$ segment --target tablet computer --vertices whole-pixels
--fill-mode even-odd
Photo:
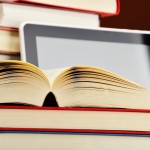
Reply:
[[[117,29],[81,27],[67,26],[56,25],[33,23],[29,22],[27,23],[23,23],[20,27],[21,49],[21,57],[23,61],[29,62],[37,66],[42,69],[49,69],[58,68],[77,65],[87,65],[99,67],[106,69],[125,77],[142,85],[146,87],[150,88],[150,60],[149,56],[150,44],[150,33],[146,31],[126,30]]]

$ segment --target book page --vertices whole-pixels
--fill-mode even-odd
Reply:
[[[49,81],[51,86],[52,86],[55,80],[61,73],[69,68],[70,67],[65,67],[67,68],[59,68],[48,70],[43,70],[43,71],[47,77]]]

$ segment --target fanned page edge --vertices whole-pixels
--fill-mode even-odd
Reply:
[[[116,77],[117,78],[125,81],[132,85],[134,85],[138,88],[142,90],[147,90],[147,89],[136,83],[124,77],[119,75],[107,70],[100,68],[92,66],[87,66],[81,65],[82,66],[77,65],[79,66],[74,66],[63,68],[61,68],[57,69],[61,71],[57,72],[56,76],[54,76],[56,77],[52,79],[54,80],[49,82],[51,83],[52,81],[52,87],[56,81],[57,83],[57,78],[58,78],[64,73],[70,71],[68,70],[73,70],[75,68],[86,68],[90,70],[92,69],[99,70],[100,70],[101,73],[105,73],[111,75],[109,76]],[[51,71],[50,69],[49,71]]]
[[[49,77],[48,77],[51,84],[51,91],[55,96],[55,98],[59,107],[97,107],[93,105],[89,105],[90,103],[83,105],[84,104],[75,105],[70,104],[67,102],[66,102],[69,98],[71,101],[71,97],[67,98],[65,97],[66,100],[63,100],[62,98],[63,96],[62,89],[65,87],[63,83],[67,78],[69,72],[70,73],[74,70],[85,71],[83,70],[88,71],[86,70],[91,71],[98,72],[102,74],[107,75],[113,78],[117,81],[117,80],[122,82],[122,85],[126,84],[134,90],[132,91],[142,92],[147,91],[147,89],[123,77],[111,72],[97,67],[92,66],[88,66],[78,65],[77,66],[73,66],[64,68],[57,69],[45,71],[44,72],[47,76],[51,76]],[[102,107],[107,107],[105,106],[99,106]],[[72,77],[75,75],[71,75]],[[67,85],[66,87],[69,85],[65,84]],[[113,82],[116,83],[118,82]],[[62,104],[65,103],[67,104]],[[76,103],[78,104],[78,102]]]
[[[9,100],[5,102],[6,101],[0,102],[3,103],[9,103],[7,104],[12,103],[26,104],[30,105],[41,106],[43,105],[44,99],[48,93],[50,90],[51,85],[50,84],[47,77],[46,76],[39,68],[29,63],[21,61],[13,60],[7,60],[3,61],[0,61],[0,67],[3,71],[3,69],[7,68],[7,65],[12,65],[12,66],[14,65],[19,66],[21,67],[22,65],[22,70],[26,70],[30,71],[35,74],[36,74],[41,77],[41,78],[45,83],[45,94],[44,92],[39,96],[41,97],[43,96],[44,98],[38,98],[38,95],[34,96],[34,100],[31,102],[25,101],[28,99],[26,98],[25,98],[26,100],[23,100],[23,98],[19,98],[13,100],[15,101],[12,100]],[[36,80],[37,81],[36,77],[34,81]],[[43,81],[38,80],[41,82]],[[15,68],[20,68],[18,67],[17,67]],[[16,92],[15,93],[16,95]]]

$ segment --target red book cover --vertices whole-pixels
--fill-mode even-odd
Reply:
[[[38,5],[52,7],[56,7],[62,9],[66,9],[71,10],[84,12],[93,13],[101,15],[101,17],[105,17],[109,16],[118,15],[120,11],[120,0],[116,0],[116,5],[117,3],[116,9],[117,7],[116,12],[112,13],[107,12],[107,11],[105,12],[101,11],[97,11],[93,9],[84,9],[86,8],[81,9],[83,8],[71,7],[63,5],[49,4],[51,3],[42,2],[43,1],[41,0],[41,2],[36,2],[31,0],[3,0],[5,3],[5,1],[8,2],[13,2],[22,3],[26,3]]]
[[[18,32],[18,29],[17,28],[7,27],[0,26],[0,30],[13,31]]]

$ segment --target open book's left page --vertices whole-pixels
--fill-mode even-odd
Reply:
[[[40,69],[33,65],[25,62],[9,60],[10,61],[1,61],[0,64],[0,94],[1,96],[0,103],[12,103],[27,104],[31,105],[42,106],[45,98],[46,96],[49,92],[51,88],[50,89],[50,84],[47,78],[43,72]]]

